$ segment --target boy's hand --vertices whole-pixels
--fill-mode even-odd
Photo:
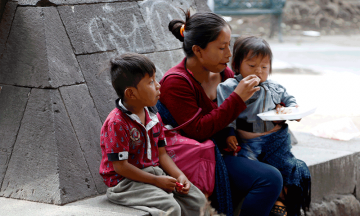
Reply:
[[[176,182],[177,180],[174,178],[170,176],[157,176],[155,186],[156,186],[163,189],[168,192],[175,190]]]
[[[182,189],[180,190],[177,189],[177,193],[178,192],[182,194],[188,194],[189,192],[190,186],[191,186],[190,182],[185,175],[180,175],[177,179],[178,182],[183,185]]]
[[[236,151],[238,144],[236,137],[237,136],[229,136],[228,138],[227,136],[226,142],[228,149],[230,149],[232,151]]]

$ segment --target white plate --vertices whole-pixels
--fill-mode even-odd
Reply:
[[[300,107],[285,107],[286,111],[290,111],[286,114],[276,114],[276,110],[273,110],[258,114],[256,115],[258,116],[264,121],[274,121],[289,120],[293,120],[300,119],[315,112],[316,108],[317,107],[304,107],[298,106]]]

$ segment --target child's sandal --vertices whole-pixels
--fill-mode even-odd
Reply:
[[[287,214],[286,207],[284,206],[274,205],[269,215],[270,216],[287,216]]]
[[[287,213],[286,206],[282,206],[278,205],[275,204],[272,209],[269,215],[270,216],[287,216]],[[285,191],[284,186],[282,189],[283,195],[285,199],[285,200],[279,197],[277,200],[278,201],[282,202],[281,203],[286,205],[286,195],[287,195]]]

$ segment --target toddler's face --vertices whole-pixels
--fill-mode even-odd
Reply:
[[[259,77],[261,81],[259,82],[263,82],[267,80],[270,70],[270,60],[269,56],[265,56],[265,57],[259,55],[254,57],[250,59],[248,58],[252,56],[252,52],[248,52],[250,53],[244,59],[241,64],[240,69],[240,73],[243,77],[244,78],[248,76],[253,74],[258,76]]]

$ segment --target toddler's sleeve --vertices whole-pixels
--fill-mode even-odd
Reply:
[[[230,95],[234,90],[236,87],[238,83],[237,83],[236,79],[232,78],[230,78],[228,79],[222,83],[219,84],[217,88],[217,98],[218,106],[220,106]],[[236,129],[236,119],[227,126],[232,128]],[[234,131],[232,130],[231,130],[229,131]]]
[[[286,107],[294,107],[297,103],[295,97],[289,94],[286,90],[286,88],[281,85],[278,86],[281,88],[283,88],[283,94],[282,92],[281,102],[283,102],[284,103]]]

